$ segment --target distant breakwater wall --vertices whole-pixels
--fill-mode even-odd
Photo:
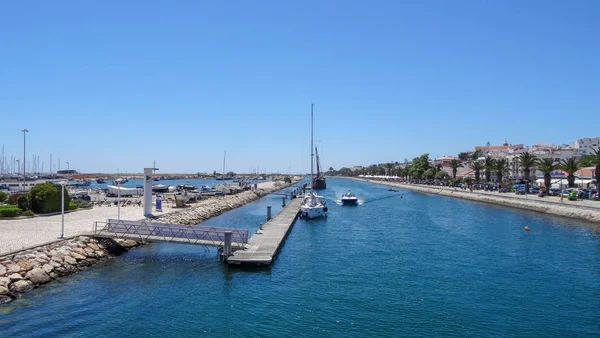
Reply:
[[[21,296],[21,294],[57,279],[83,270],[89,267],[101,263],[142,243],[131,240],[96,239],[85,236],[79,236],[73,238],[0,257],[0,304],[6,303]]]
[[[428,187],[416,185],[394,182],[386,182],[352,178],[356,180],[395,187],[403,189],[425,193],[458,198],[480,202],[493,204],[532,211],[559,216],[573,218],[595,223],[600,223],[600,209],[596,210],[571,204],[562,204],[533,199],[525,200],[518,198],[513,198],[509,195],[499,193],[495,195],[453,189],[445,187]],[[547,198],[555,198],[553,197],[544,197]]]
[[[206,199],[199,202],[190,207],[168,213],[160,216],[156,219],[145,219],[149,221],[171,224],[195,225],[213,217],[217,216],[227,211],[235,209],[260,198],[268,194],[281,190],[294,184],[296,182],[292,183],[278,185],[268,189],[260,189],[252,191],[245,191],[235,195],[226,195],[223,197]]]

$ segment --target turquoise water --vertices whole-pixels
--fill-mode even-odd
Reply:
[[[589,224],[532,213],[444,197],[403,191],[390,198],[377,199],[391,194],[385,187],[339,179],[328,179],[328,189],[321,193],[328,198],[329,218],[297,222],[272,269],[256,271],[229,269],[218,262],[214,248],[209,252],[198,246],[157,243],[132,251],[114,260],[29,293],[22,299],[0,307],[0,336],[65,336],[82,337],[105,336],[141,337],[228,336],[284,336],[389,337],[422,335],[433,336],[600,336],[600,236]],[[270,196],[208,221],[212,225],[244,227],[254,231],[264,219],[267,205],[279,210],[280,196]],[[358,207],[342,207],[333,202],[349,188],[365,202]],[[531,232],[522,230],[527,224]]]

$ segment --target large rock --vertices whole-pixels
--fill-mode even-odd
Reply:
[[[42,270],[43,268],[44,272],[49,273],[54,270],[54,266],[53,266],[49,264],[45,264],[44,266],[43,264]]]
[[[43,269],[38,268],[34,268],[26,274],[26,278],[30,280],[32,282],[36,284],[44,284],[50,281],[51,279]]]
[[[50,259],[46,254],[42,253],[39,253],[36,255],[36,259],[40,261],[44,261],[46,264]]]
[[[9,277],[0,277],[0,286],[7,286],[9,285],[11,281]]]
[[[4,265],[0,265],[0,276],[2,276],[6,274],[7,270],[5,266]]]
[[[13,300],[14,299],[10,296],[6,295],[0,295],[0,305],[6,303],[7,303]]]
[[[13,282],[18,281],[23,279],[22,275],[18,273],[14,273],[8,276],[8,277],[12,283]]]
[[[96,256],[93,249],[91,247],[87,247],[84,249],[85,255],[85,256],[90,257],[96,257]]]
[[[65,256],[64,259],[65,263],[69,264],[74,265],[77,263],[75,258],[74,258],[70,256]]]
[[[94,243],[90,243],[89,245],[88,243],[88,248],[90,248],[92,250],[100,250],[99,246],[98,245]]]
[[[105,251],[99,250],[97,251],[95,251],[96,257],[101,258],[107,257],[106,256],[106,255]]]
[[[10,289],[11,291],[16,292],[22,293],[33,289],[34,285],[31,281],[27,280],[20,280],[11,284]]]
[[[11,263],[6,266],[8,270],[7,272],[10,273],[17,273],[21,271],[22,269],[22,267],[16,264],[12,263]]]
[[[61,264],[63,263],[60,263],[55,261],[51,261],[47,264],[55,268],[57,268],[63,265]]]
[[[78,241],[85,243],[88,243],[90,240],[90,238],[86,236],[79,236],[78,239]]]
[[[74,251],[71,253],[71,257],[74,258],[79,261],[87,259],[86,258],[86,256],[80,254]],[[71,264],[70,262],[69,264]]]
[[[51,257],[51,261],[53,261],[58,263],[62,263],[64,260],[64,255],[62,254],[57,253]]]
[[[9,292],[8,288],[4,286],[0,286],[0,295],[5,295],[9,294]]]
[[[23,260],[18,262],[17,261],[17,265],[19,265],[22,269],[22,271],[26,271],[26,272],[31,270],[32,268],[33,270],[33,264],[28,261]]]
[[[76,253],[83,256],[86,256],[86,250],[85,252],[84,248],[79,247],[74,249],[73,248],[73,253]]]

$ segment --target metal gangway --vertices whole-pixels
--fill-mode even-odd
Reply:
[[[94,234],[99,237],[103,237],[149,241],[161,241],[188,244],[203,245],[207,251],[209,246],[224,247],[232,251],[245,249],[249,238],[249,231],[244,229],[225,228],[206,226],[190,226],[179,224],[169,224],[144,221],[134,221],[109,219],[105,222],[94,222]]]

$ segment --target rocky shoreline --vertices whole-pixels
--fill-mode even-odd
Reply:
[[[221,198],[216,198],[203,200],[190,207],[163,215],[153,219],[147,218],[146,221],[150,221],[171,224],[195,225],[213,217],[217,216],[227,211],[235,209],[258,199],[270,193],[283,189],[292,185],[292,184],[273,185],[273,187],[251,191],[245,191],[235,195],[227,195]]]
[[[9,302],[26,292],[57,279],[83,270],[91,266],[107,260],[141,244],[140,242],[129,240],[98,239],[85,236],[80,236],[58,242],[13,254],[0,257],[0,304]]]

